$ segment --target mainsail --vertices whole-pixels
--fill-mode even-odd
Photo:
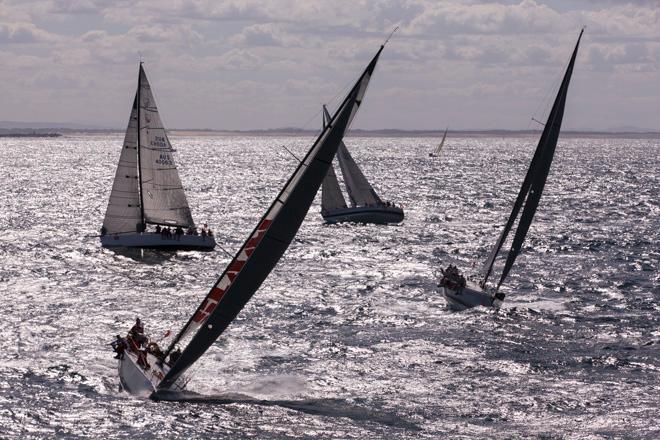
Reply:
[[[440,143],[437,147],[435,151],[434,150],[434,155],[439,155],[444,145],[448,130],[448,127],[447,127],[443,135],[443,137]]]
[[[326,212],[347,207],[346,202],[340,188],[333,164],[331,164],[325,177],[322,184],[322,212]],[[324,105],[323,107],[323,129],[325,129],[330,119],[330,117]]]
[[[166,356],[183,337],[196,331],[178,359],[157,387],[165,390],[209,348],[235,318],[259,287],[284,253],[298,230],[324,178],[345,133],[360,105],[383,47],[378,51],[333,117],[317,139],[277,197],[191,318],[166,350]]]
[[[500,236],[492,250],[483,269],[482,287],[486,282],[490,275],[496,258],[514,223],[522,206],[523,210],[500,279],[497,285],[497,291],[507,276],[521,248],[532,221],[541,197],[553,158],[561,127],[569,84],[583,31],[581,31],[555,100],[549,115],[531,163],[513,207],[511,214]]]
[[[180,226],[186,228],[195,226],[183,187],[174,161],[173,150],[162,123],[150,85],[142,65],[140,65],[138,92],[139,100],[139,124],[140,172],[143,208],[144,222],[147,223]]]
[[[136,232],[142,223],[140,208],[139,185],[137,150],[137,94],[133,104],[114,180],[109,202],[103,223],[104,232],[113,234]]]

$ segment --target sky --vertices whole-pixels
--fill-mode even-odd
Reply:
[[[563,128],[583,130],[617,130],[635,127],[660,131],[660,0],[518,0],[514,1],[440,0],[334,0],[330,1],[278,0],[0,0],[0,121],[77,123],[110,128],[125,128],[137,83],[138,63],[142,59],[166,128],[261,129],[285,127],[318,128],[322,102],[334,108],[388,35],[398,25],[382,56],[353,128],[378,129],[538,129],[531,120],[545,117],[581,28],[586,26],[569,93]]]

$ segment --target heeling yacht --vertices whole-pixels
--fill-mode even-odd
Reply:
[[[105,247],[211,250],[215,247],[215,239],[205,227],[198,233],[173,157],[174,152],[162,123],[151,88],[142,64],[140,62],[137,89],[101,232],[101,244]]]
[[[333,160],[344,134],[357,112],[366,92],[368,84],[384,46],[381,47],[376,54],[296,169],[212,288],[178,333],[163,352],[153,344],[147,344],[144,337],[126,339],[125,348],[119,356],[119,377],[125,389],[133,394],[146,395],[156,399],[166,399],[169,391],[178,391],[184,389],[186,383],[185,372],[209,349],[235,318],[255,293],[282,256],[297,233]]]
[[[446,138],[448,130],[448,128],[446,128],[444,132],[443,137],[441,141],[433,152],[429,153],[430,158],[431,157],[435,157],[439,156],[443,148]]]
[[[506,278],[520,251],[540,201],[554,155],[561,127],[568,90],[583,30],[579,36],[564,76],[528,170],[507,222],[484,265],[481,280],[478,285],[466,281],[456,267],[450,265],[443,273],[443,277],[440,281],[440,287],[450,307],[459,311],[477,306],[486,306],[499,307],[506,296],[498,290]],[[494,288],[487,290],[487,282],[492,272],[495,261],[522,208],[522,210],[500,279]]]

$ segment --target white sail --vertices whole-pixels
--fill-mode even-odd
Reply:
[[[123,144],[108,205],[103,223],[104,233],[116,234],[136,232],[142,221],[140,210],[138,173],[137,166],[137,96],[134,100]]]
[[[339,162],[348,194],[353,206],[358,206],[382,204],[381,200],[372,187],[350,154],[342,140],[337,153],[337,158]]]
[[[322,184],[322,212],[326,212],[347,207],[346,202],[340,188],[334,168],[335,167],[331,164],[325,177]]]
[[[139,138],[141,182],[144,221],[148,223],[194,227],[194,222],[173,157],[173,150],[162,123],[151,88],[142,66],[140,71],[139,110],[140,134]]]
[[[347,207],[345,199],[340,188],[333,164],[331,164],[325,177],[322,184],[322,213],[338,209]],[[322,109],[323,127],[321,128],[325,129],[328,121],[330,121],[331,117],[328,112],[325,104]]]

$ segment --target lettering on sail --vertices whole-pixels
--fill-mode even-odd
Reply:
[[[272,221],[268,219],[264,219],[255,232],[248,240],[239,254],[226,270],[225,274],[213,288],[208,296],[193,318],[194,323],[201,325],[215,309],[236,277],[249,259],[268,229]]]
[[[170,155],[165,153],[161,153],[159,157],[155,162],[156,164],[161,165],[167,165],[171,166],[175,165]],[[153,141],[152,144],[153,146]]]
[[[156,147],[165,148],[169,147],[165,138],[161,136],[154,136],[154,138],[150,141],[150,145]],[[161,155],[162,159],[163,155]]]

